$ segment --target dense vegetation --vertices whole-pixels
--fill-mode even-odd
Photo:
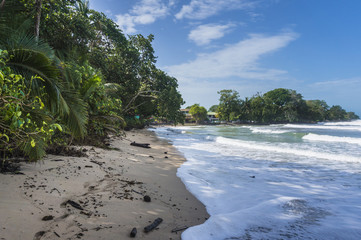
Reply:
[[[153,36],[134,35],[126,37],[114,22],[102,13],[89,9],[89,0],[2,0],[0,6],[0,151],[3,160],[17,153],[34,161],[45,155],[45,151],[48,145],[83,141],[90,138],[97,139],[110,131],[117,133],[123,128],[141,126],[152,116],[176,123],[183,121],[184,117],[179,110],[184,101],[177,89],[177,80],[156,67],[156,59],[152,45]]]
[[[190,113],[195,120],[197,124],[207,119],[207,112],[206,108],[203,107],[198,104],[193,104],[189,109],[189,115]]]
[[[341,106],[337,105],[329,107],[325,101],[317,100],[304,100],[302,95],[291,89],[278,88],[263,94],[257,94],[250,98],[240,99],[238,92],[233,90],[224,90],[217,92],[220,94],[219,105],[215,105],[211,107],[210,111],[216,111],[221,120],[234,121],[238,120],[242,122],[253,123],[274,123],[299,122],[339,121],[358,119],[360,118],[353,112],[346,112]]]

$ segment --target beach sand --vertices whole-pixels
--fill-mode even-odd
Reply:
[[[130,239],[130,233],[133,228],[137,228],[137,234],[135,239],[181,239],[182,231],[172,232],[172,230],[201,224],[209,217],[204,206],[192,195],[187,191],[184,185],[176,175],[177,168],[185,161],[184,157],[170,144],[164,140],[157,138],[153,132],[146,130],[126,131],[127,136],[122,138],[116,137],[112,139],[111,146],[115,150],[106,150],[93,147],[83,147],[89,157],[68,157],[49,155],[43,161],[36,163],[23,163],[20,171],[25,175],[0,174],[0,240],[55,239],[84,239],[88,240],[97,239]],[[153,231],[145,233],[144,228],[158,218],[162,218],[163,222]],[[129,145],[133,141],[140,143],[150,143],[150,148],[143,148]],[[142,198],[147,194],[152,201],[147,202]]]

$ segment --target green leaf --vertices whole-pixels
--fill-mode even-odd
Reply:
[[[23,121],[19,120],[17,121],[18,127],[22,127],[24,123]]]
[[[9,138],[6,134],[0,134],[0,138],[5,137],[7,141],[8,143],[10,139]]]
[[[62,128],[60,124],[52,124],[52,126],[57,128],[58,130],[62,132]]]
[[[36,144],[34,139],[32,139],[31,144],[32,147],[34,148]]]
[[[0,83],[3,84],[4,82],[4,76],[2,72],[0,70]]]

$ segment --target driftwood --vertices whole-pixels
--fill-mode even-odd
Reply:
[[[42,219],[42,221],[49,221],[54,219],[54,216],[50,215],[46,216],[45,215]]]
[[[44,231],[40,231],[35,234],[33,239],[36,240],[40,240],[42,237],[46,232]]]
[[[163,220],[162,218],[158,218],[156,219],[155,219],[153,223],[149,225],[144,228],[144,232],[147,233],[151,231],[157,227]]]
[[[89,161],[100,166],[101,166],[106,162],[101,162],[94,160]]]
[[[68,204],[75,208],[80,210],[84,210],[82,206],[78,203],[75,202],[71,200],[69,200],[65,202],[64,205]]]
[[[143,196],[143,194],[141,192],[135,191],[133,188],[131,191]]]
[[[174,233],[178,233],[176,232],[182,231],[188,228],[188,226],[184,226],[182,227],[175,228],[170,232]]]
[[[130,235],[130,237],[134,238],[135,237],[137,233],[137,229],[134,227],[131,232]]]
[[[134,142],[130,143],[130,145],[140,147],[147,148],[151,148],[149,145],[151,144],[147,143],[139,143]]]

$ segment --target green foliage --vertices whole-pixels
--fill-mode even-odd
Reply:
[[[102,13],[89,9],[89,1],[85,0],[7,0],[4,7],[0,10],[0,49],[7,49],[7,55],[2,55],[0,82],[2,89],[1,95],[3,112],[1,122],[3,130],[1,137],[1,151],[7,154],[15,149],[23,151],[30,159],[37,159],[45,154],[44,149],[52,140],[53,132],[57,129],[61,129],[63,135],[70,136],[70,139],[88,136],[104,136],[110,131],[117,133],[128,123],[128,127],[142,127],[153,117],[174,123],[184,122],[184,116],[179,110],[184,101],[177,89],[177,80],[155,67],[156,59],[152,45],[153,35],[146,37],[139,35],[131,36],[127,39],[114,21],[108,18]],[[23,92],[22,97],[16,94]],[[9,79],[14,81],[11,85]]]
[[[198,104],[193,104],[195,105],[192,105],[189,112],[196,121],[196,123],[202,122],[203,121],[207,119],[207,112],[206,108],[203,107]]]
[[[211,112],[217,112],[218,110],[218,105],[212,105],[209,109],[208,111]]]
[[[302,120],[302,116],[306,108],[306,102],[302,99],[302,95],[298,94],[296,91],[282,88],[280,88],[267,92],[263,97],[265,100],[266,105],[264,109],[264,115],[263,122],[294,122]]]
[[[347,112],[346,116],[346,120],[353,120],[360,119],[360,117],[353,112]]]
[[[218,111],[220,119],[229,121],[231,120],[235,120],[240,113],[240,105],[241,101],[239,97],[239,93],[237,91],[233,90],[222,90],[217,93],[221,95],[220,96],[218,108]]]
[[[44,107],[43,99],[43,95],[33,97],[31,93],[31,89],[28,88],[24,76],[13,74],[10,68],[5,65],[4,58],[2,58],[0,72],[0,146],[1,152],[7,156],[20,151],[31,160],[37,160],[45,155],[45,148],[48,142],[56,130],[62,131],[61,125],[53,122],[51,117]],[[37,77],[32,77],[30,82],[34,80]],[[2,57],[6,52],[2,52]]]
[[[88,133],[92,135],[99,135],[104,136],[108,132],[106,131],[119,132],[125,121],[120,117],[122,110],[122,103],[120,99],[113,95],[111,89],[118,89],[116,88],[108,88],[108,92],[105,84],[103,83],[101,73],[97,71],[86,62],[81,65],[74,63],[70,63],[66,64],[66,72],[68,81],[74,89],[78,89],[81,100],[86,104],[86,108],[89,115],[89,119],[87,127]],[[115,86],[110,84],[108,86]]]
[[[315,121],[323,121],[327,119],[327,112],[329,108],[329,107],[325,101],[317,100],[307,100],[306,103],[308,110],[308,117],[307,119]]]
[[[158,117],[164,118],[170,121],[176,125],[176,124],[180,123],[184,123],[185,119],[184,114],[180,110],[181,106],[184,102],[182,96],[177,90],[178,84],[176,79],[167,75],[167,74],[160,70],[156,70],[153,72],[154,76],[154,82],[152,86],[154,90],[156,98],[154,102],[157,107],[155,114]]]
[[[334,105],[329,109],[327,113],[328,115],[328,119],[336,121],[345,120],[347,115],[347,113],[342,107],[338,105]]]
[[[262,95],[258,93],[251,98],[245,98],[245,100],[239,100],[237,91],[223,90],[219,92],[221,95],[220,104],[218,110],[223,119],[229,120],[238,119],[244,122],[263,123],[303,122],[334,121],[358,119],[359,117],[355,114],[351,112],[348,113],[341,107],[337,105],[330,108],[325,101],[317,100],[311,100],[305,101],[302,96],[295,91],[290,89],[279,88],[270,91]],[[226,110],[232,108],[229,106],[233,106],[232,110]]]

